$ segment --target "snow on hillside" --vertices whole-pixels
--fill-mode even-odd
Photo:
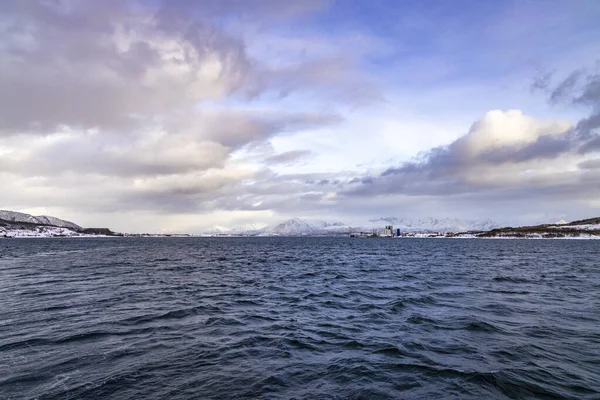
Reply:
[[[486,231],[498,227],[493,221],[487,220],[477,221],[467,220],[426,218],[413,220],[405,218],[385,217],[370,220],[362,224],[353,226],[340,222],[331,222],[301,218],[293,218],[272,226],[254,227],[242,227],[231,229],[216,227],[206,232],[207,235],[229,235],[252,236],[299,236],[322,235],[346,235],[350,233],[363,232],[382,231],[385,225],[393,225],[394,229],[399,229],[403,232],[416,233]]]
[[[39,221],[48,225],[56,226],[60,227],[69,228],[77,230],[81,230],[83,228],[78,225],[69,221],[63,220],[55,217],[42,215],[44,216],[40,216],[34,217]]]
[[[35,224],[40,222],[35,217],[29,214],[12,211],[4,210],[0,210],[0,219],[12,222],[32,223]]]
[[[4,238],[27,237],[81,237],[108,236],[118,235],[105,228],[97,228],[85,229],[74,223],[50,216],[33,216],[29,214],[14,211],[0,210],[0,237]]]
[[[394,229],[399,229],[403,232],[455,232],[478,231],[487,231],[499,227],[499,225],[493,221],[488,219],[482,220],[467,220],[448,218],[436,218],[428,217],[415,219],[392,217],[383,217],[369,220],[369,223],[374,224],[378,226],[382,224],[389,224],[393,225]]]
[[[213,226],[211,229],[207,230],[202,233],[204,235],[218,236],[223,235],[227,236],[228,235],[235,236],[239,235],[246,236],[250,236],[258,234],[258,232],[269,226],[266,224],[257,223],[255,224],[247,224],[232,228],[225,227],[217,225]]]
[[[82,237],[99,236],[97,235],[89,235],[74,231],[68,228],[58,227],[44,226],[33,229],[9,229],[4,227],[0,227],[0,237],[13,238],[26,238],[59,237]]]
[[[66,221],[55,217],[47,216],[33,216],[29,214],[14,211],[0,210],[0,219],[11,222],[22,223],[26,223],[40,225],[48,225],[65,228],[68,228],[76,230],[82,230],[81,227],[69,221]]]
[[[257,232],[264,228],[268,227],[268,225],[263,223],[258,223],[254,224],[247,224],[230,229],[229,232],[232,234],[242,234],[246,232]]]
[[[339,233],[347,233],[351,228],[339,222],[330,223],[325,221],[304,219],[300,218],[293,218],[274,226],[269,226],[256,232],[257,235],[262,236],[293,236],[316,235]]]
[[[600,230],[600,224],[594,224],[574,225],[568,225],[563,224],[559,225],[554,225],[548,226],[549,228],[556,229],[568,229],[587,230]]]

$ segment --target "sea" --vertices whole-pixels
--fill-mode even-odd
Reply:
[[[298,237],[294,238],[112,238],[0,239],[0,399],[600,399],[600,240],[402,239]]]

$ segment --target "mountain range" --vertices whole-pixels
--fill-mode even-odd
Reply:
[[[417,218],[381,217],[368,220],[364,224],[350,225],[339,221],[333,222],[302,218],[292,218],[275,225],[251,224],[231,229],[217,227],[199,236],[346,236],[359,233],[382,233],[386,225],[392,225],[394,230],[399,229],[403,236],[414,237],[481,237],[562,238],[600,238],[600,217],[570,222],[560,221],[556,223],[515,227],[501,227],[492,220],[468,220],[448,218]],[[117,234],[105,228],[83,228],[75,223],[51,216],[36,216],[14,211],[0,210],[0,237],[70,237],[93,236],[175,236],[178,235],[126,234]],[[184,234],[180,236],[198,236]]]
[[[293,218],[272,226],[257,227],[229,229],[218,227],[204,233],[210,235],[253,236],[311,236],[344,235],[361,232],[383,231],[385,225],[391,225],[402,232],[419,233],[435,233],[481,231],[486,231],[500,227],[492,220],[467,220],[444,218],[440,219],[431,217],[415,219],[392,217],[382,217],[375,219],[371,219],[362,224],[352,225],[341,222],[331,222],[301,218]]]
[[[383,224],[391,224],[395,229],[399,229],[403,232],[438,232],[442,233],[451,232],[486,231],[500,227],[497,223],[489,219],[479,220],[475,220],[448,218],[438,218],[428,217],[415,219],[392,217],[381,217],[383,218],[369,220],[370,223]]]
[[[28,214],[14,211],[0,210],[0,237],[67,237],[90,236],[112,236],[118,235],[106,228],[84,228],[72,222],[49,216],[35,216]]]

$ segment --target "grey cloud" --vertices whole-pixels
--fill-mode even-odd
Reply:
[[[561,136],[562,137],[541,136],[534,142],[523,147],[512,147],[508,146],[499,149],[495,149],[481,154],[480,158],[486,162],[491,163],[501,164],[509,162],[525,162],[540,159],[553,159],[566,153],[578,150],[579,148],[583,149],[582,145],[573,134]]]
[[[578,69],[570,74],[556,85],[552,85],[550,75],[542,75],[535,80],[532,87],[542,89],[548,92],[549,96],[549,102],[553,104],[563,104],[587,107],[591,110],[591,114],[587,117],[580,120],[576,125],[574,129],[574,133],[571,137],[570,148],[581,153],[589,153],[600,149],[599,137],[600,119],[600,73],[594,72],[584,69]]]
[[[307,211],[312,207],[320,209],[332,206],[321,202],[327,192],[319,182],[328,178],[323,178],[325,174],[278,175],[268,169],[264,169],[252,174],[249,178],[223,175],[213,176],[207,173],[189,177],[180,184],[176,182],[172,184],[170,177],[161,178],[158,185],[141,186],[120,193],[119,200],[126,205],[142,203],[145,209],[163,212],[201,212],[209,210],[245,211],[272,210],[279,212],[290,211],[293,204]],[[334,174],[330,175],[330,184],[338,184],[339,180]],[[311,182],[309,178],[317,178]]]
[[[313,154],[310,150],[293,150],[286,152],[277,154],[266,158],[265,162],[268,164],[291,164],[296,162],[301,159],[305,159]]]
[[[572,92],[576,85],[583,75],[584,72],[581,70],[577,70],[572,73],[552,90],[550,94],[550,103],[558,103],[563,101],[570,96]]]
[[[143,132],[126,135],[92,133],[84,134],[70,134],[68,130],[63,136],[40,139],[23,136],[6,139],[4,143],[17,150],[0,158],[0,171],[7,171],[22,176],[48,176],[70,172],[126,177],[181,174],[202,171],[213,168],[223,168],[232,151],[251,142],[264,140],[276,134],[306,127],[316,127],[336,121],[338,117],[312,114],[273,113],[261,119],[251,114],[226,110],[201,117],[188,126],[181,126],[173,132],[155,131],[151,133]],[[276,156],[279,162],[289,161],[311,154],[306,151],[295,151]]]
[[[580,149],[580,153],[584,154],[593,152],[597,152],[600,151],[600,135],[595,135],[587,141]]]
[[[259,93],[269,90],[313,90],[316,86],[328,84],[314,72],[291,89],[285,80],[293,80],[293,71],[281,80],[269,79],[267,75],[277,75],[248,56],[243,38],[225,29],[218,19],[233,16],[258,24],[274,19],[289,18],[307,11],[314,11],[327,6],[328,1],[262,1],[251,4],[235,1],[198,1],[138,2],[103,1],[50,2],[7,0],[0,5],[0,133],[9,134],[32,132],[47,133],[58,126],[128,130],[143,124],[147,119],[192,107],[199,101],[222,98],[238,91]],[[341,72],[351,69],[351,65],[340,65]],[[308,68],[298,64],[298,71]],[[344,85],[339,80],[333,87]],[[256,80],[263,82],[258,89]]]
[[[305,193],[300,196],[301,199],[303,200],[312,201],[310,202],[322,200],[324,196],[322,193]]]
[[[277,66],[258,63],[254,60],[245,60],[250,62],[244,71],[244,77],[235,88],[246,99],[253,99],[266,92],[272,92],[280,98],[287,97],[293,92],[300,91],[355,105],[381,101],[383,96],[377,84],[359,72],[360,68],[357,61],[346,53],[337,52],[312,58],[302,57],[302,61],[291,62],[287,59],[284,65]],[[232,0],[221,1],[217,0],[210,0],[202,3],[202,8],[198,8],[198,2],[193,0],[185,0],[176,2],[165,2],[161,14],[169,29],[175,26],[185,26],[191,15],[201,19],[205,18],[205,14],[218,15],[237,16],[245,23],[248,19],[258,21],[259,27],[266,22],[279,21],[308,13],[325,9],[333,4],[333,0],[292,0],[288,1],[266,0],[249,3]]]
[[[576,130],[581,136],[585,138],[589,138],[593,135],[594,131],[600,127],[600,113],[595,113],[590,116],[579,121],[576,126]]]
[[[582,119],[576,124],[575,131],[582,143],[583,152],[595,151],[600,149],[597,144],[600,133],[600,73],[594,72],[587,72],[584,70],[578,70],[567,77],[554,88],[551,93],[550,100],[560,99],[563,103],[587,107],[591,110],[591,114],[587,117]]]
[[[342,120],[338,115],[319,112],[283,112],[240,106],[240,102],[267,92],[276,94],[302,91],[330,101],[332,97],[352,101],[359,91],[368,92],[368,86],[353,59],[330,53],[313,59],[301,59],[291,66],[276,68],[248,55],[246,39],[234,24],[222,24],[223,18],[258,29],[271,22],[281,23],[328,6],[330,1],[262,1],[251,4],[235,0],[179,1],[23,1],[9,0],[0,4],[0,174],[13,182],[29,182],[18,192],[23,205],[32,199],[44,205],[69,197],[62,205],[84,210],[110,211],[132,208],[161,212],[182,210],[255,209],[258,200],[271,205],[288,196],[301,196],[318,187],[289,177],[282,177],[263,171],[239,170],[229,162],[234,151],[260,146],[274,136],[335,124]],[[311,155],[307,150],[280,154],[261,154],[260,163],[291,162]],[[314,179],[329,179],[327,174]],[[248,179],[257,182],[248,186]]]
[[[218,210],[225,211],[257,211],[272,210],[278,212],[284,212],[306,210],[320,207],[318,202],[324,194],[310,193],[287,194],[283,195],[270,193],[263,197],[246,195],[236,186],[232,186],[219,190],[213,190],[209,193],[179,193],[171,191],[160,192],[149,196],[146,192],[130,193],[119,200],[128,204],[137,203],[142,205],[145,210],[157,212],[172,213],[190,212],[194,213]]]
[[[357,196],[343,196],[335,203],[323,201],[322,194],[306,190],[276,194],[268,194],[262,197],[246,193],[243,187],[231,182],[224,183],[217,189],[212,188],[206,191],[165,191],[155,193],[151,196],[143,190],[133,191],[111,178],[64,176],[54,178],[50,181],[42,182],[38,179],[14,180],[0,172],[0,181],[14,189],[3,196],[3,205],[17,204],[21,207],[35,207],[36,203],[21,197],[19,192],[43,190],[46,198],[45,207],[59,207],[64,210],[77,210],[81,212],[104,213],[120,212],[124,213],[120,223],[122,229],[131,231],[130,213],[143,213],[150,216],[174,213],[189,213],[194,214],[219,210],[246,210],[250,211],[273,210],[282,215],[308,215],[330,219],[332,215],[343,215],[340,219],[347,223],[350,215],[364,219],[382,215],[400,215],[423,216],[430,215],[432,209],[441,211],[435,216],[464,216],[467,209],[470,217],[498,218],[515,215],[515,209],[519,209],[519,217],[530,214],[535,216],[540,213],[538,201],[542,195],[545,199],[545,212],[562,213],[569,209],[570,220],[588,216],[589,209],[573,209],[573,198],[600,197],[600,183],[598,174],[591,174],[583,192],[583,185],[570,184],[552,188],[530,190],[526,187],[491,191],[485,191],[449,196],[370,196],[369,201]],[[88,191],[89,198],[81,197],[81,191]],[[262,204],[255,206],[257,199],[262,200]],[[118,227],[114,220],[109,227]],[[547,220],[533,219],[537,223]],[[63,187],[58,192],[55,187]]]
[[[218,191],[211,194],[210,207],[222,210],[242,210],[246,211],[271,210],[284,213],[294,210],[298,212],[313,210],[322,210],[333,207],[332,203],[325,199],[331,188],[336,188],[341,184],[340,174],[302,174],[278,175],[268,169],[264,170],[253,175],[249,182],[242,184],[233,184],[225,186]],[[197,196],[202,194],[195,193],[188,196]]]
[[[189,140],[185,138],[172,138],[166,137],[151,143],[114,141],[114,142],[105,141],[106,137],[95,137],[87,141],[80,138],[56,143],[16,158],[4,157],[0,160],[0,170],[9,171],[21,176],[51,176],[69,172],[88,174],[129,177],[183,173],[222,167],[229,153],[228,149],[216,142],[206,142]]]
[[[589,130],[581,131],[578,127],[564,130],[566,126],[538,120],[534,120],[519,113],[510,112],[504,113],[490,112],[481,120],[474,124],[469,132],[449,145],[435,148],[421,155],[417,160],[389,168],[376,177],[364,176],[360,184],[343,192],[347,196],[369,196],[381,194],[399,194],[411,196],[472,195],[476,193],[487,193],[495,196],[515,190],[521,193],[529,190],[541,196],[555,190],[559,192],[566,187],[573,193],[591,196],[587,188],[590,181],[599,181],[582,171],[560,172],[553,174],[541,171],[535,172],[540,162],[550,166],[561,157],[578,158],[600,150],[600,136]],[[561,86],[561,96],[567,96],[567,87],[575,87],[570,83]],[[513,132],[511,128],[523,128],[523,132]],[[582,164],[580,166],[589,169],[592,164]]]
[[[595,160],[590,160],[582,162],[578,165],[579,169],[590,170],[600,170],[600,159],[593,159]]]
[[[551,83],[553,72],[545,71],[542,70],[534,79],[532,83],[530,88],[532,92],[540,90],[545,92],[549,87]]]
[[[318,187],[324,187],[322,186],[333,187],[343,185],[342,181],[339,179],[332,179],[332,177],[327,178],[318,180],[308,180],[304,182],[308,185],[315,185]]]
[[[252,83],[248,85],[246,93],[251,97],[263,92],[269,88],[273,88],[278,94],[280,98],[285,98],[291,93],[298,91],[304,91],[316,97],[323,96],[355,106],[360,106],[366,104],[385,102],[385,97],[376,83],[357,72],[359,68],[353,65],[354,61],[348,57],[337,56],[324,59],[320,59],[278,68],[268,67],[256,70],[252,79]]]
[[[591,130],[586,126],[593,126],[597,123],[593,121],[588,125],[588,119],[580,121],[576,128],[558,136],[548,135],[539,136],[535,141],[524,145],[506,145],[481,152],[474,157],[466,153],[464,145],[465,137],[460,138],[448,146],[434,148],[424,154],[421,161],[405,163],[398,167],[392,167],[383,172],[382,176],[421,172],[433,176],[439,176],[457,173],[481,165],[500,165],[508,163],[522,163],[544,159],[551,160],[566,154],[586,154],[600,150],[600,139],[598,135],[590,134]],[[586,127],[582,130],[582,124]]]
[[[340,116],[333,114],[309,113],[275,112],[269,112],[253,113],[247,110],[225,109],[224,110],[210,111],[188,112],[183,115],[176,114],[165,122],[164,126],[167,131],[177,133],[195,132],[206,140],[218,142],[233,149],[237,149],[251,143],[257,143],[276,135],[291,133],[303,129],[315,129],[325,126],[339,124],[342,120]]]
[[[251,139],[256,140],[261,140],[266,138],[275,134],[281,135],[282,134],[295,132],[304,129],[316,129],[326,126],[339,124],[343,119],[338,115],[332,114],[306,113],[263,113],[258,121],[262,127],[261,131],[267,133],[267,135],[260,135]],[[246,127],[239,127],[230,137],[236,136],[235,133],[245,132]],[[233,147],[239,147],[239,145],[244,143],[234,143],[228,144]],[[214,139],[221,139],[221,134]]]
[[[264,170],[242,169],[231,154],[260,146],[274,136],[336,124],[342,120],[338,115],[318,111],[284,112],[239,105],[264,95],[292,95],[298,90],[316,99],[314,110],[333,100],[354,104],[357,97],[377,97],[378,91],[361,73],[358,63],[334,47],[315,57],[299,58],[284,67],[274,66],[258,56],[249,54],[246,31],[267,31],[271,25],[294,23],[294,19],[330,6],[330,0],[263,1],[245,2],[236,0],[176,1],[148,1],[92,0],[60,1],[9,0],[0,3],[0,173],[4,182],[26,182],[11,196],[13,203],[48,205],[60,203],[80,210],[113,211],[119,209],[142,209],[157,212],[251,209],[281,202],[287,197],[330,189],[330,185],[306,185],[303,178],[283,177]],[[289,163],[311,155],[309,149],[280,154],[259,153],[258,163]],[[314,180],[329,179],[327,174]]]
[[[557,201],[572,201],[576,198],[580,201],[591,201],[600,197],[600,177],[598,173],[590,170],[587,174],[582,172],[562,173],[541,179],[525,179],[508,182],[490,180],[478,182],[471,181],[468,176],[458,175],[433,178],[425,173],[408,173],[384,177],[379,177],[367,184],[343,191],[340,195],[344,198],[344,202],[356,197],[360,198],[378,196],[388,196],[399,195],[414,198],[441,198],[446,203],[455,198],[462,204],[461,209],[468,209],[468,204],[475,205],[487,204],[497,206],[507,202],[522,204],[527,201],[537,202],[541,199],[546,202]],[[598,167],[594,163],[582,167]]]
[[[162,18],[171,23],[178,21],[182,18],[191,14],[197,17],[202,17],[204,13],[223,15],[236,15],[243,18],[248,18],[257,19],[261,22],[265,22],[285,19],[309,12],[316,11],[329,7],[333,1],[329,0],[311,0],[291,1],[267,0],[255,1],[250,4],[248,2],[236,0],[203,0],[201,9],[198,6],[198,1],[194,0],[180,0],[176,1],[164,1],[160,11]]]
[[[580,104],[589,106],[593,108],[595,112],[600,112],[600,74],[590,74],[585,78],[585,82],[580,95],[579,95],[574,98],[574,102]]]
[[[142,19],[151,16],[155,11],[148,7],[131,7],[131,3],[115,1],[83,1],[58,3],[33,1],[17,2],[9,1],[1,18],[6,27],[0,45],[2,58],[0,80],[0,129],[10,133],[52,129],[59,125],[78,127],[127,128],[138,120],[131,115],[147,116],[205,98],[214,98],[235,87],[240,76],[239,68],[248,64],[242,43],[217,30],[207,20],[195,25],[193,30],[185,32],[167,32]],[[222,67],[218,77],[208,78],[202,75],[202,68],[217,59]],[[181,63],[186,63],[190,68],[176,70]],[[203,84],[203,90],[194,87]]]

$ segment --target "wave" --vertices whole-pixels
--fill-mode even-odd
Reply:
[[[597,248],[585,242],[451,241],[352,240],[343,238],[240,240],[171,239],[167,240],[133,240],[131,245],[115,251],[108,241],[92,241],[93,250],[32,259],[26,254],[84,245],[88,242],[53,241],[50,247],[42,241],[10,242],[10,254],[19,255],[13,265],[0,263],[0,330],[0,397],[27,398],[141,398],[155,400],[165,398],[266,398],[270,399],[435,398],[475,399],[536,398],[600,398],[596,371],[600,318],[594,307],[600,280],[596,273]]]
[[[395,300],[388,304],[389,309],[394,312],[400,311],[409,306],[410,305],[432,305],[436,303],[436,299],[430,296],[421,296],[417,297],[405,297],[399,298]]]
[[[501,276],[497,276],[493,278],[493,280],[499,282],[520,283],[529,283],[534,282],[528,279],[520,277]]]

